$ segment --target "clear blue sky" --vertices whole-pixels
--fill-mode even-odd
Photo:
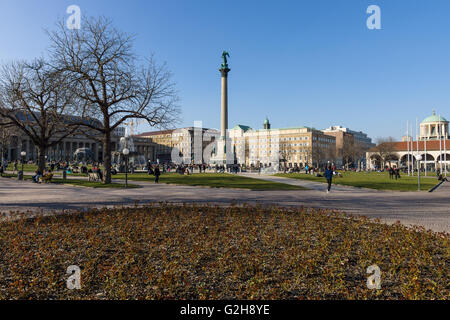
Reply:
[[[244,124],[260,129],[265,117],[269,117],[273,127],[300,126],[313,126],[320,129],[333,125],[342,125],[369,133],[369,137],[392,136],[399,138],[405,131],[406,118],[414,122],[429,116],[433,107],[444,116],[450,119],[450,0],[398,0],[392,1],[370,0],[294,0],[290,1],[240,0],[217,1],[213,0],[132,0],[126,1],[2,0],[0,4],[0,29],[1,34],[0,63],[16,59],[29,59],[44,54],[48,41],[43,28],[52,28],[58,17],[67,17],[66,8],[72,4],[79,5],[84,15],[102,15],[112,18],[119,29],[137,34],[136,51],[142,57],[154,53],[159,62],[167,62],[180,92],[183,126],[191,126],[195,120],[202,120],[205,127],[219,128],[220,124],[220,73],[221,53],[224,49],[230,52],[229,99],[229,125]],[[380,5],[382,30],[368,30],[366,26],[366,8],[372,4]]]

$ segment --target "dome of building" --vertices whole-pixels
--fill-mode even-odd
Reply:
[[[435,111],[433,109],[433,114],[430,116],[424,119],[421,123],[427,123],[444,122],[449,122],[444,117],[436,115]]]
[[[270,123],[268,119],[268,118],[267,116],[264,122],[263,127],[265,129],[270,129]]]

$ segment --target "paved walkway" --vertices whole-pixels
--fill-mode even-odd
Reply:
[[[364,215],[371,218],[378,218],[387,223],[392,223],[399,221],[407,225],[416,224],[435,231],[444,231],[450,233],[450,182],[441,188],[438,192],[431,193],[425,192],[386,192],[342,186],[334,187],[332,193],[326,195],[324,185],[320,184],[314,186],[307,181],[295,180],[288,183],[308,182],[306,186],[313,190],[271,191],[254,191],[239,189],[227,189],[159,184],[132,181],[133,184],[139,184],[143,188],[133,189],[121,189],[107,188],[97,189],[65,185],[49,184],[34,184],[28,181],[18,181],[14,179],[0,178],[0,212],[6,213],[12,211],[30,211],[72,209],[84,209],[88,207],[97,207],[141,204],[165,201],[181,203],[182,202],[209,203],[226,205],[230,203],[272,205],[337,209],[351,214]],[[278,177],[271,177],[263,176],[264,179],[273,179],[278,182]]]

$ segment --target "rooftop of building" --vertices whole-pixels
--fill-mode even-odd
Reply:
[[[408,150],[408,141],[403,141],[401,142],[389,142],[383,143],[392,146],[388,149],[390,149],[394,152],[404,151]],[[440,140],[427,140],[426,143],[426,151],[433,151],[440,150]],[[442,152],[445,148],[450,153],[450,140],[442,140],[441,147]],[[425,141],[421,140],[423,141],[418,141],[419,145],[418,147],[420,152],[424,152],[425,148]],[[413,141],[413,152],[416,152],[417,148],[417,141]],[[369,148],[368,152],[375,152],[378,150],[374,147],[370,149]]]
[[[88,125],[94,126],[98,128],[102,128],[103,124],[100,120],[90,117],[83,117],[75,115],[67,114],[59,114],[58,116],[60,120],[66,124],[71,124],[82,123]],[[29,112],[25,112],[21,110],[17,111],[13,111],[8,108],[4,108],[3,111],[7,111],[9,114],[13,113],[14,118],[21,122],[36,123],[36,121],[40,121],[42,116],[40,112],[35,111]]]
[[[424,119],[421,123],[422,124],[426,123],[430,123],[441,122],[448,123],[448,120],[442,116],[440,115],[436,115],[436,113],[434,109],[432,112],[432,115]]]
[[[232,130],[240,129],[244,131],[252,130],[253,131],[273,131],[286,130],[305,129],[313,130],[318,131],[317,129],[309,127],[304,126],[292,127],[279,128],[263,129],[254,129],[249,126],[239,124],[232,128]]]
[[[331,126],[328,128],[322,130],[322,131],[327,132],[334,132],[338,131],[347,132],[354,134],[356,133],[359,134],[366,135],[367,137],[367,134],[361,131],[357,131],[349,129],[349,128],[338,125],[336,126]]]
[[[240,129],[244,131],[253,130],[251,127],[245,125],[241,125],[239,124],[235,126],[235,128],[234,126],[232,130],[235,130]]]
[[[143,137],[159,135],[170,134],[176,129],[171,129],[169,130],[164,130],[156,131],[146,132],[135,135],[133,136],[138,137]]]
[[[185,129],[188,130],[193,130],[196,128],[194,127],[182,127],[184,128],[170,129],[166,130],[154,131],[146,132],[135,135],[133,136],[138,137],[144,137],[160,135],[172,134],[175,130]],[[198,128],[201,129],[204,131],[208,130],[209,131],[213,131],[217,132],[219,131],[215,129],[205,128]]]

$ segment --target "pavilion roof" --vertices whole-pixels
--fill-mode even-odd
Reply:
[[[403,142],[387,142],[383,144],[390,144],[392,145],[391,149],[395,152],[406,151],[408,150],[407,142]],[[429,151],[434,151],[439,150],[439,140],[427,140],[426,143],[426,150]],[[450,140],[442,140],[441,145],[441,149],[444,150],[444,143],[446,143],[445,147],[447,149],[446,150],[450,152]],[[419,151],[424,151],[425,149],[425,141],[418,141],[419,147]],[[413,151],[418,149],[417,148],[417,141],[413,141]],[[376,147],[372,147],[374,148],[369,149],[368,152],[376,152]]]

